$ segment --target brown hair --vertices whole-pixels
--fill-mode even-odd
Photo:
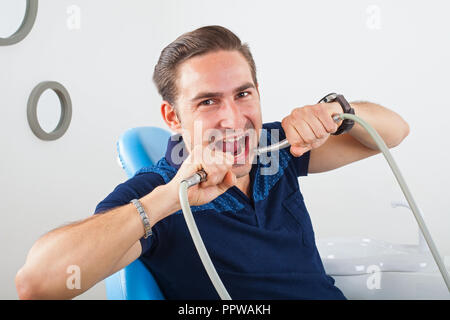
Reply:
[[[230,51],[235,50],[241,53],[249,64],[250,69],[255,86],[257,85],[256,68],[253,58],[248,45],[244,43],[231,31],[221,26],[205,26],[182,35],[163,49],[156,65],[154,69],[153,80],[162,98],[173,105],[175,102],[178,94],[176,85],[177,75],[177,67],[184,61],[192,57],[220,50],[225,50]]]

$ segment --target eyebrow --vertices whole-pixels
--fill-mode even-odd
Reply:
[[[191,99],[191,102],[193,102],[197,100],[202,99],[214,97],[221,97],[224,95],[223,92],[202,92],[198,94],[195,97]],[[248,82],[238,87],[233,90],[233,93],[237,93],[238,92],[243,91],[250,88],[255,88],[254,84],[250,82]]]

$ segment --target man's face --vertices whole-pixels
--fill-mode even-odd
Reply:
[[[253,150],[257,145],[262,124],[259,93],[253,81],[249,65],[243,56],[237,51],[219,51],[191,58],[181,64],[178,69],[178,79],[177,83],[178,95],[175,105],[181,122],[183,138],[189,150],[199,144],[213,149],[232,153],[235,157],[235,163],[232,170],[238,178],[249,174],[254,154]]]

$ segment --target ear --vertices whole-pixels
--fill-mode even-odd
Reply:
[[[182,128],[181,123],[180,119],[179,121],[174,105],[173,107],[168,101],[163,101],[161,105],[161,112],[163,119],[171,130],[178,133],[181,133]]]

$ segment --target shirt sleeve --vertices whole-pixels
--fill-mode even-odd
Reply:
[[[290,152],[289,147],[285,149],[291,158],[290,164],[294,167],[297,177],[304,176],[308,176],[308,171],[310,156],[310,150],[306,152],[302,155],[298,157],[293,156]],[[278,122],[273,122],[264,124],[262,128],[269,131],[272,130],[278,130],[279,141],[286,139],[286,136],[284,130],[281,125],[281,122],[277,121]]]
[[[160,175],[153,173],[143,173],[133,177],[115,187],[114,189],[105,199],[98,203],[93,214],[102,214],[114,208],[128,204],[133,199],[139,199],[152,191],[156,187],[165,183]],[[141,256],[156,245],[158,237],[158,233],[156,228],[152,228],[152,235],[145,240],[143,236],[140,240],[142,248]],[[138,214],[137,210],[135,214]]]

